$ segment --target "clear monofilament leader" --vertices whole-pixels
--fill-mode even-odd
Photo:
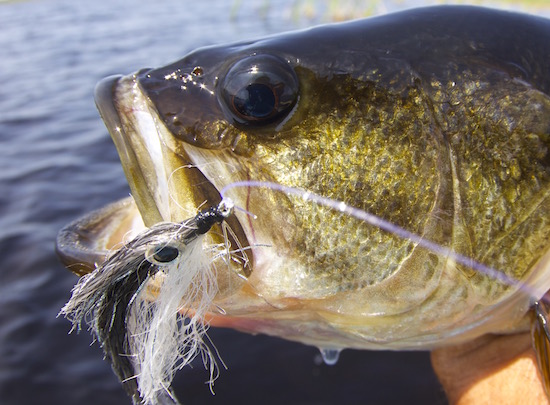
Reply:
[[[143,288],[130,305],[127,318],[128,350],[135,368],[138,387],[144,404],[155,404],[158,397],[167,394],[171,395],[169,387],[173,379],[175,372],[191,362],[197,355],[201,354],[206,367],[210,372],[210,384],[217,375],[217,368],[214,354],[204,340],[207,327],[205,323],[205,315],[208,311],[217,291],[213,254],[208,254],[209,249],[204,247],[204,236],[201,235],[187,244],[170,242],[171,248],[177,248],[178,254],[175,259],[164,264],[158,262],[159,269],[154,279],[156,284],[160,278],[160,287],[155,299],[151,299],[149,288]]]

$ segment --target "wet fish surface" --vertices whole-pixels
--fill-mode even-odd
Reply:
[[[133,195],[131,207],[74,224],[58,242],[58,251],[69,265],[101,262],[119,234],[164,222],[178,223],[194,215],[200,205],[215,206],[227,196],[240,208],[226,222],[231,231],[229,236],[214,225],[205,244],[224,243],[247,255],[247,261],[233,260],[215,273],[217,290],[207,322],[252,333],[260,332],[321,347],[328,354],[346,347],[366,349],[429,349],[464,342],[487,333],[503,333],[527,329],[529,308],[550,288],[550,21],[537,17],[473,7],[432,7],[279,35],[254,41],[200,49],[168,66],[105,79],[96,88],[96,102],[118,150]],[[443,255],[346,214],[267,187],[230,187],[236,182],[268,182],[330,198],[365,211],[499,272],[518,283],[507,283],[456,261],[453,255]]]

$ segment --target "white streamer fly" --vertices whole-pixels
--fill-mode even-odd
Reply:
[[[204,235],[216,223],[220,223],[232,213],[233,205],[227,198],[216,207],[200,212],[196,216],[181,223],[160,223],[143,232],[109,257],[99,268],[82,278],[72,291],[72,297],[60,312],[73,323],[73,329],[80,330],[82,321],[86,321],[99,342],[107,359],[135,404],[179,404],[170,387],[176,371],[184,367],[200,354],[205,365],[209,369],[211,385],[218,373],[215,353],[204,339],[208,326],[204,319],[218,290],[213,261],[216,252],[208,250],[204,243]]]

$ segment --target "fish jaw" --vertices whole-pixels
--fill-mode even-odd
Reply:
[[[58,234],[56,241],[56,252],[62,261],[68,269],[79,276],[83,276],[93,271],[102,263],[112,251],[120,248],[125,241],[129,240],[146,228],[132,197],[128,197],[93,211],[65,226]]]
[[[181,221],[190,216],[194,208],[192,200],[185,196],[178,201],[171,199],[180,196],[173,190],[174,194],[170,194],[169,185],[171,174],[175,176],[174,181],[187,183],[188,179],[178,173],[178,169],[185,167],[189,162],[171,155],[163,143],[155,117],[152,113],[146,99],[140,91],[134,77],[111,76],[101,81],[97,86],[95,92],[96,104],[117,148],[133,197],[147,227],[161,221]]]
[[[95,93],[96,104],[115,144],[135,202],[146,226],[165,221],[180,222],[196,214],[198,208],[204,206],[208,207],[217,205],[221,200],[219,192],[197,167],[184,150],[178,148],[168,130],[159,118],[154,108],[140,89],[136,74],[127,76],[113,76],[105,79],[97,85]],[[248,247],[248,242],[239,223],[235,218],[226,220],[234,232],[229,238],[236,246]]]

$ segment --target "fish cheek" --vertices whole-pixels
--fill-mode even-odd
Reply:
[[[275,181],[290,186],[302,188],[368,211],[420,233],[430,230],[430,237],[438,241],[445,236],[433,233],[442,228],[432,224],[434,206],[441,208],[438,195],[443,192],[436,169],[442,164],[439,159],[441,146],[436,136],[418,137],[418,133],[429,133],[433,124],[429,115],[425,115],[422,100],[412,89],[398,93],[371,82],[358,80],[346,75],[335,75],[330,78],[315,78],[306,89],[307,95],[304,118],[280,143],[278,148],[258,148],[257,154],[263,152]],[[292,201],[298,237],[293,242],[307,275],[302,283],[310,295],[323,294],[327,291],[351,290],[381,282],[405,266],[413,246],[407,242],[381,232],[346,216],[317,207],[310,202]]]

